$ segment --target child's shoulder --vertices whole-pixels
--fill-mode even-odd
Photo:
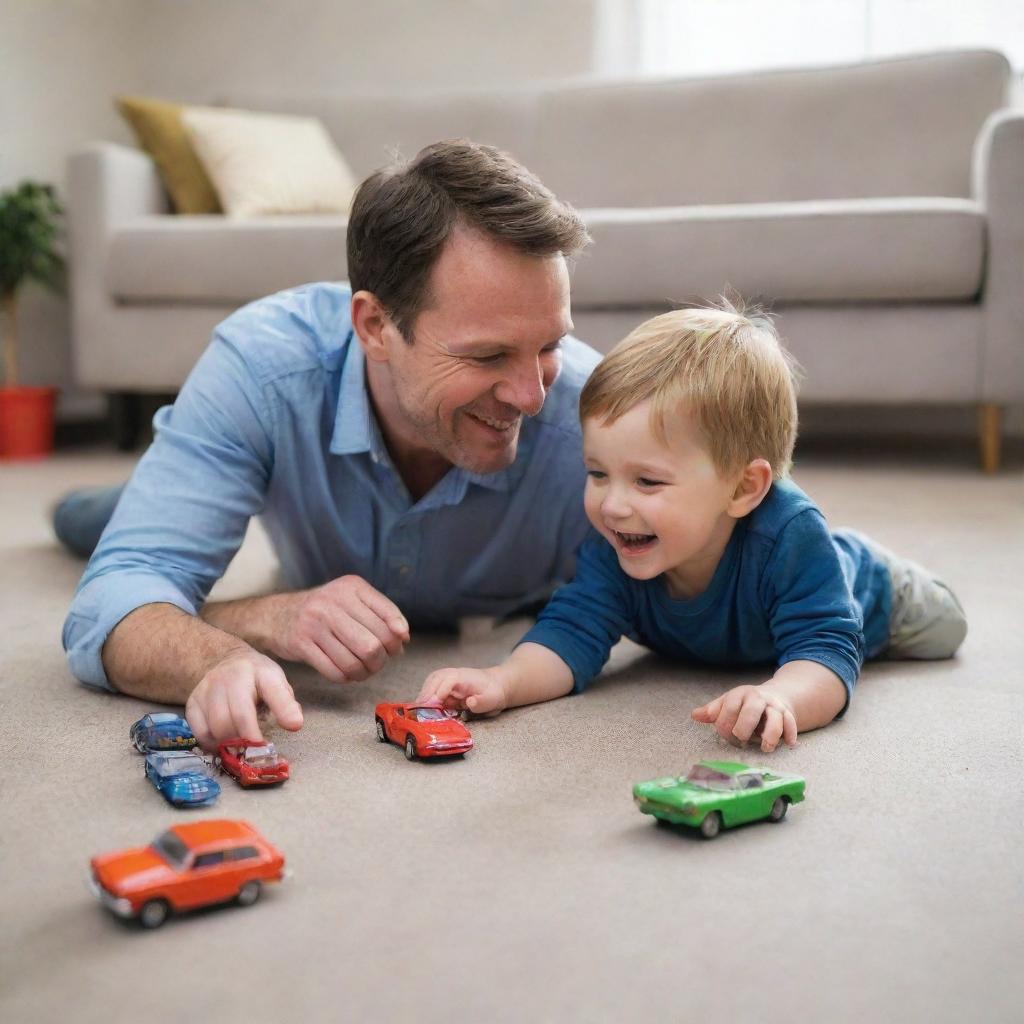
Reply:
[[[746,546],[760,549],[763,559],[789,551],[795,555],[831,542],[828,527],[823,514],[813,500],[800,488],[789,479],[774,481],[765,498],[757,508],[746,517]]]
[[[747,531],[753,535],[775,539],[799,517],[809,512],[813,514],[809,517],[805,515],[804,519],[812,519],[823,523],[823,518],[819,508],[807,494],[788,478],[774,481],[763,501],[747,518]]]

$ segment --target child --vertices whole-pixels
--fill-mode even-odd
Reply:
[[[580,691],[598,674],[622,634],[665,656],[699,664],[776,666],[771,678],[759,685],[739,685],[692,712],[693,720],[712,725],[724,739],[741,744],[758,737],[764,752],[795,742],[798,732],[824,726],[845,710],[864,657],[949,658],[967,634],[963,610],[950,589],[930,573],[849,530],[830,534],[820,510],[787,478],[798,423],[793,368],[769,319],[724,307],[670,312],[643,323],[597,366],[581,394],[586,513],[597,534],[581,546],[574,581],[559,589],[507,661],[488,669],[451,668],[430,675],[419,698],[435,697],[448,706],[483,714]]]

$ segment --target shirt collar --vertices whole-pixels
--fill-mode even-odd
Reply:
[[[379,455],[378,448],[382,446],[371,409],[366,383],[365,355],[352,330],[350,330],[347,342],[347,351],[343,361],[335,422],[330,445],[330,453],[342,455],[366,452]]]

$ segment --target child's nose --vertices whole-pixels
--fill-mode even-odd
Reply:
[[[632,513],[629,505],[621,491],[615,488],[609,488],[604,497],[602,504],[602,513],[609,518],[618,519],[623,519],[628,517]]]

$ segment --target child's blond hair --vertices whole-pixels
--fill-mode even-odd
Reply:
[[[596,418],[611,422],[646,400],[652,400],[652,429],[663,443],[668,443],[668,426],[673,418],[689,411],[703,434],[716,469],[725,476],[737,471],[755,458],[768,460],[777,479],[785,476],[790,469],[797,428],[796,379],[799,367],[783,347],[771,319],[760,308],[739,309],[726,299],[719,306],[683,309],[659,315],[641,324],[601,361],[580,393],[580,421]]]

